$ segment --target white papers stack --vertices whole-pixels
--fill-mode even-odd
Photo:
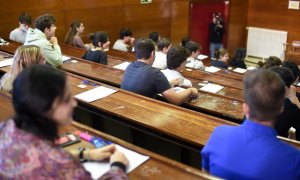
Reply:
[[[244,73],[248,70],[247,69],[237,68],[233,70],[235,72],[244,74],[242,73]]]
[[[122,63],[118,65],[114,66],[114,68],[122,70],[126,70],[127,66],[131,63],[128,62],[123,62],[125,63]]]
[[[210,83],[206,85],[199,89],[201,90],[213,93],[215,93],[222,89],[223,87],[223,86],[215,84],[212,84]]]
[[[9,58],[11,59],[5,59],[7,60],[0,61],[0,67],[11,66],[13,63],[13,58]]]
[[[69,57],[64,55],[62,57],[63,60],[62,61],[64,62],[72,58]]]
[[[88,102],[90,102],[103,98],[112,94],[116,92],[116,90],[104,87],[105,86],[99,86],[99,87],[92,89],[88,91],[82,93],[75,96],[74,97],[81,100]]]
[[[257,67],[250,66],[246,68],[248,69],[246,70],[255,70],[256,68]]]
[[[127,169],[127,173],[129,173],[144,162],[149,159],[149,156],[145,156],[130,150],[125,148],[118,145],[116,145],[117,150],[118,150],[121,152],[123,152],[129,161],[129,165]],[[110,164],[107,160],[107,162],[87,162],[83,164],[84,168],[91,173],[92,178],[94,179],[98,179],[105,173],[110,169]]]
[[[208,56],[201,54],[199,55],[198,55],[197,59],[202,60],[206,59],[207,57],[208,59]]]
[[[186,89],[179,87],[175,87],[173,88],[177,94],[178,93],[185,91]]]
[[[300,82],[296,85],[299,86],[300,86]]]
[[[220,69],[216,67],[212,66],[208,67],[205,67],[205,71],[213,73],[220,71]]]

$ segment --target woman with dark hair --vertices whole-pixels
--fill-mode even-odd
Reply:
[[[67,34],[65,38],[65,43],[76,47],[88,49],[90,48],[90,45],[88,44],[84,44],[80,36],[83,32],[85,27],[81,21],[73,21],[71,25]]]
[[[102,32],[101,31],[93,33],[92,33],[89,35],[93,45],[93,47],[85,53],[82,57],[84,59],[92,61],[98,63],[107,65],[107,54],[105,53],[109,48],[110,43],[108,35],[106,32]]]
[[[72,122],[72,116],[73,110],[77,103],[72,97],[69,85],[67,81],[65,73],[45,65],[34,65],[25,69],[18,75],[13,84],[13,104],[15,112],[15,117],[0,124],[0,139],[1,143],[0,150],[0,179],[44,179],[48,178],[53,179],[91,179],[90,175],[83,167],[78,160],[82,158],[90,160],[100,161],[109,157],[112,164],[112,169],[104,175],[107,178],[120,178],[127,179],[125,169],[128,162],[125,156],[116,150],[114,145],[110,145],[103,148],[97,149],[74,151],[70,154],[66,152],[59,146],[54,143],[58,136],[58,128],[68,125]]]
[[[223,48],[219,49],[215,52],[214,58],[215,56],[216,60],[212,60],[211,63],[212,66],[223,68],[227,69],[228,67],[228,63],[229,55],[228,50],[227,50]]]

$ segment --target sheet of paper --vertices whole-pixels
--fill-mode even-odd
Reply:
[[[199,55],[198,55],[197,59],[202,60],[206,59],[207,57],[208,59],[208,56],[201,54]]]
[[[9,58],[11,59],[5,59],[7,60],[0,61],[0,67],[2,67],[11,66],[13,63],[13,58]]]
[[[300,86],[300,81],[298,84],[297,82],[297,86]]]
[[[129,173],[144,162],[149,159],[149,156],[145,156],[130,150],[118,145],[116,145],[116,147],[119,151],[123,152],[128,159],[129,161],[129,165],[127,169],[127,173]],[[98,179],[105,173],[110,169],[110,164],[107,160],[106,162],[89,162],[83,163],[84,168],[91,173],[92,178],[94,179]]]
[[[215,93],[222,89],[223,87],[223,86],[216,84],[208,83],[208,84],[204,86],[201,88],[199,89],[201,90],[213,93]]]
[[[122,63],[118,65],[114,66],[114,68],[122,70],[126,70],[127,66],[131,63],[128,62],[123,62],[125,63]]]
[[[208,67],[205,67],[205,71],[213,73],[220,71],[220,69],[216,67],[212,66]]]
[[[62,58],[63,60],[62,61],[64,62],[71,59],[70,57],[63,55]]]
[[[239,73],[243,73],[242,74],[246,72],[248,70],[246,69],[240,68],[236,68],[232,71]]]
[[[173,88],[177,94],[178,93],[185,91],[187,89],[180,87],[175,87]]]
[[[74,97],[76,98],[87,102],[91,102],[108,96],[116,92],[116,90],[108,88],[103,86],[98,86],[100,87],[97,87],[88,91],[82,93],[75,96]]]
[[[255,70],[257,68],[253,66],[249,66],[248,68],[247,66],[247,70]]]

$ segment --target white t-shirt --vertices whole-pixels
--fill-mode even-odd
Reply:
[[[161,69],[166,69],[167,67],[167,61],[166,54],[160,51],[156,51],[158,52],[155,52],[155,58],[154,62],[152,66],[153,67]]]
[[[195,69],[204,70],[205,68],[202,62],[194,58],[190,57],[188,57],[187,60],[186,67]]]
[[[114,43],[113,48],[113,49],[122,51],[127,52],[128,52],[128,45],[124,43],[122,39],[119,39]]]
[[[10,32],[9,38],[10,40],[18,42],[23,43],[25,42],[26,34],[27,36],[27,31],[19,29],[20,28],[18,28],[14,29],[14,30]]]
[[[182,86],[192,87],[192,84],[190,80],[184,78],[181,74],[181,73],[175,70],[165,69],[166,70],[161,70],[161,71],[167,78],[169,82],[170,82],[176,79],[180,78],[179,86],[180,86],[184,85]]]

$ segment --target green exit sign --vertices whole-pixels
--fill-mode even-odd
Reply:
[[[152,3],[152,0],[141,0],[141,4],[147,4]]]

